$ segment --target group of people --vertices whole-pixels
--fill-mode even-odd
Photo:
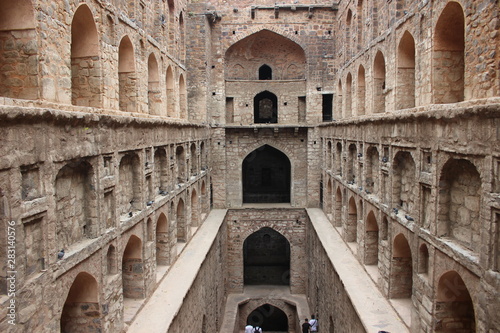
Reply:
[[[260,333],[264,332],[261,330],[263,329],[258,326],[253,326],[249,324],[245,327],[245,333]]]
[[[312,315],[310,321],[307,317],[302,325],[302,333],[318,332],[318,321],[315,317],[315,315]],[[262,328],[248,324],[245,328],[245,333],[263,333]]]
[[[307,318],[305,318],[304,322],[302,325],[302,333],[317,332],[318,332],[318,321],[315,317],[315,315],[312,315],[310,320]]]

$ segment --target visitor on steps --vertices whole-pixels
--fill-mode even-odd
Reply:
[[[254,333],[262,333],[262,328],[258,327],[260,326],[255,326],[254,331]]]
[[[304,323],[302,325],[302,333],[309,333],[310,331],[310,329],[311,325],[309,323],[307,318],[305,318]]]
[[[318,332],[318,321],[315,317],[315,315],[311,315],[311,321],[310,319],[309,323],[311,326],[311,332]]]

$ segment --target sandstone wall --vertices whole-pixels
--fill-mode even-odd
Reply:
[[[441,289],[439,282],[448,277],[444,274],[454,270],[463,281],[453,277],[453,283],[460,291],[467,290],[474,308],[476,331],[486,332],[497,328],[497,318],[483,301],[499,296],[493,289],[498,285],[498,268],[495,263],[498,244],[496,229],[498,210],[497,170],[498,138],[496,131],[499,113],[497,104],[470,103],[470,107],[433,107],[419,114],[414,111],[400,113],[389,117],[340,122],[335,125],[321,127],[323,154],[323,174],[325,187],[323,201],[324,209],[329,215],[334,226],[338,226],[346,242],[350,242],[349,226],[356,225],[356,243],[348,243],[368,272],[373,272],[372,277],[387,298],[411,298],[411,331],[428,330],[439,330],[439,308],[445,308],[451,304],[442,304],[438,297]],[[353,183],[342,170],[347,170],[350,163],[354,163],[358,176]],[[346,149],[354,143],[360,155],[347,154]],[[333,168],[340,154],[339,169]],[[369,260],[375,256],[379,259],[375,262]]]
[[[103,331],[114,332],[121,330],[124,324],[124,297],[147,298],[156,287],[157,265],[165,266],[160,270],[163,275],[178,256],[178,235],[176,225],[182,219],[186,229],[185,242],[189,240],[209,210],[209,169],[201,169],[201,160],[206,161],[208,152],[207,129],[194,126],[171,126],[165,121],[92,115],[88,113],[77,118],[68,112],[4,106],[1,112],[2,154],[0,181],[2,192],[2,221],[5,225],[12,220],[15,232],[17,325],[11,327],[7,322],[7,307],[3,306],[2,326],[4,330],[52,332],[59,330],[62,311],[68,291],[79,271],[87,273],[97,281],[98,305],[100,312],[95,316],[100,320]],[[183,183],[177,183],[175,146],[188,151],[183,162],[188,166]],[[136,159],[128,173],[119,165],[125,156],[132,156]],[[173,175],[168,181],[164,179],[165,191],[151,186],[161,181],[156,177],[162,173]],[[154,153],[158,149],[165,151],[167,163],[155,164]],[[2,263],[2,286],[6,285],[8,267],[6,259]],[[168,224],[160,229],[160,238],[156,238],[157,221],[166,218]],[[130,194],[134,202],[119,199],[130,187],[134,190]],[[7,248],[7,227],[2,232],[2,250]],[[8,305],[7,290],[2,289],[2,305]],[[162,256],[157,264],[156,246],[162,247]],[[62,260],[57,260],[57,253],[62,249],[66,250]],[[71,311],[62,318],[71,325]],[[167,263],[164,254],[169,253]],[[161,237],[161,230],[167,233]]]

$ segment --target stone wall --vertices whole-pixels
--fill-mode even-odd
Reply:
[[[306,218],[304,210],[290,209],[281,209],[277,208],[272,210],[258,209],[253,209],[237,209],[229,211],[226,218],[227,223],[228,241],[227,263],[228,267],[228,292],[241,292],[244,286],[243,247],[245,239],[262,228],[266,227],[270,228],[284,236],[290,244],[290,266],[289,279],[290,289],[292,293],[304,293],[306,278],[306,262],[302,259],[306,259],[305,245],[304,241],[305,237],[305,220]]]
[[[433,279],[437,280],[448,271],[456,271],[463,280],[470,295],[469,305],[475,308],[476,331],[487,331],[498,325],[490,319],[491,310],[477,311],[484,306],[483,300],[498,294],[488,287],[497,285],[498,271],[493,264],[498,241],[490,231],[495,224],[498,194],[491,181],[496,175],[494,167],[496,159],[498,138],[487,133],[494,133],[498,115],[497,104],[476,105],[459,108],[432,107],[420,115],[410,111],[384,118],[342,122],[321,128],[323,157],[334,161],[354,140],[362,157],[356,156],[361,178],[352,183],[345,174],[340,175],[331,169],[334,162],[323,160],[325,192],[331,196],[323,199],[323,210],[332,211],[331,222],[336,227],[340,221],[357,221],[357,243],[351,247],[361,263],[368,265],[377,264],[377,269],[372,278],[387,297],[411,299],[411,331],[428,330],[439,330],[434,319],[438,316],[437,284]],[[345,223],[340,231],[347,243],[353,239],[346,227],[351,224]],[[352,155],[341,156],[342,169],[347,169]],[[373,238],[375,230],[378,234],[377,247],[370,246]],[[381,191],[374,191],[375,186],[365,187],[367,181],[372,180]],[[340,201],[345,208],[340,210],[330,207]],[[377,263],[367,259],[367,255],[378,258]],[[335,149],[339,143],[343,150]]]
[[[225,308],[225,303],[227,292],[225,281],[227,274],[231,269],[228,265],[228,252],[229,241],[227,237],[228,225],[226,220],[222,225],[203,263],[199,269],[195,280],[192,285],[172,323],[168,331],[173,332],[218,332],[220,328],[221,322]]]
[[[344,288],[343,283],[322,246],[315,231],[311,226],[310,219],[306,218],[306,238],[305,245],[309,260],[307,260],[306,267],[308,278],[306,282],[306,290],[305,294],[307,295],[311,312],[317,314],[321,331],[332,332],[340,331],[344,332],[366,332]]]
[[[206,160],[210,150],[202,147],[209,147],[207,130],[201,127],[173,125],[164,120],[154,120],[81,114],[77,117],[69,112],[4,106],[0,114],[2,131],[10,134],[2,137],[2,156],[0,178],[2,197],[2,222],[14,221],[16,236],[16,256],[27,259],[16,261],[16,287],[17,325],[12,327],[7,322],[7,290],[2,289],[1,301],[4,310],[0,326],[2,330],[51,332],[58,331],[67,293],[79,272],[86,272],[96,280],[100,314],[95,318],[100,320],[104,332],[116,332],[124,327],[124,297],[148,298],[155,288],[157,271],[156,246],[164,246],[159,265],[172,264],[178,257],[176,223],[178,214],[184,216],[187,242],[208,212],[210,201],[209,194],[210,182],[209,169],[202,170],[199,163],[184,161],[193,165],[186,174],[187,180],[180,184],[173,181],[178,178],[173,167],[176,162],[175,147],[179,146],[191,152],[185,159]],[[173,178],[163,178],[165,191],[150,190],[147,179],[152,183],[160,182],[153,153],[156,149],[163,149]],[[135,264],[123,260],[125,249],[132,236],[139,240],[139,256],[130,256]],[[135,185],[131,194],[139,198],[131,212],[129,203],[119,197],[132,181]],[[156,239],[156,226],[161,216],[167,217],[167,229],[161,238]],[[128,277],[126,271],[131,271],[134,292],[128,294],[121,289]],[[127,156],[134,156],[136,162],[129,164],[134,168],[127,171],[119,164]],[[7,260],[2,265],[1,279],[6,286]],[[66,250],[63,259],[57,260],[57,253],[62,249]],[[7,248],[6,234],[1,243],[2,250]],[[148,205],[146,199],[152,197],[154,203]],[[76,229],[70,233],[66,224]],[[183,209],[176,209],[181,200]],[[169,254],[167,263],[164,254]],[[72,318],[68,313],[64,318]],[[64,231],[68,237],[62,237]]]

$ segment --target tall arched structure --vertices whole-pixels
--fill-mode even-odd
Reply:
[[[415,106],[415,42],[413,36],[407,31],[405,31],[398,45],[397,66],[396,105],[396,109],[403,109],[416,107]]]
[[[123,111],[133,112],[137,111],[137,91],[136,84],[137,78],[135,68],[135,62],[134,49],[130,39],[128,36],[124,36],[121,41],[119,47],[118,73],[119,81],[119,109]]]
[[[290,161],[286,155],[280,151],[268,145],[264,145],[250,153],[243,161],[242,166],[243,192],[243,203],[289,203],[291,195],[291,165]]]
[[[161,92],[159,88],[159,69],[157,60],[155,54],[151,53],[148,58],[148,113],[154,115],[160,115],[161,113],[160,106],[161,108]]]
[[[382,113],[386,111],[385,102],[386,75],[385,60],[384,56],[380,50],[376,54],[373,65],[373,108],[372,113]]]
[[[453,1],[449,1],[439,17],[434,31],[433,62],[433,75],[432,90],[435,103],[452,103],[464,100],[465,73],[465,16],[461,5],[457,2]]]
[[[146,296],[145,291],[145,279],[142,244],[141,239],[135,235],[131,235],[126,245],[122,259],[122,275],[123,297],[127,298],[140,299],[144,298]]]

